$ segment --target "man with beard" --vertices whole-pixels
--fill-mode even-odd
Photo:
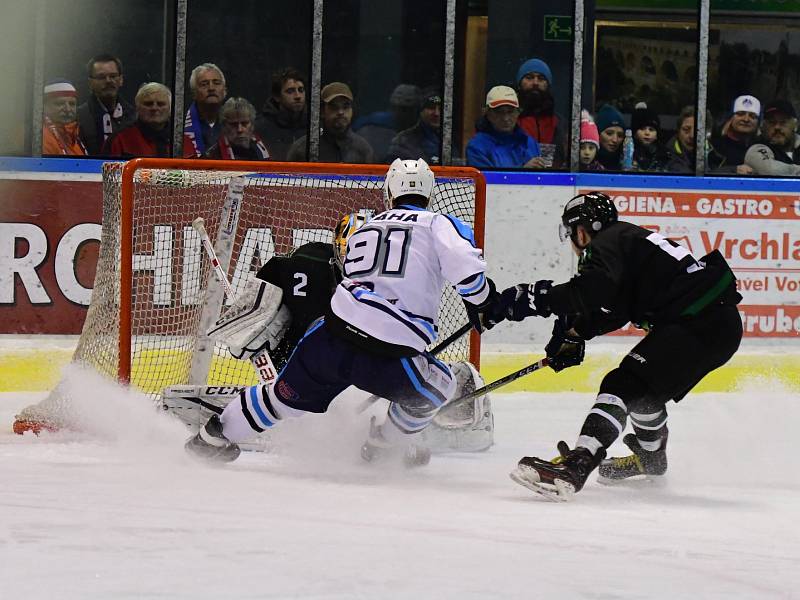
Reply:
[[[399,158],[403,160],[414,160],[422,157],[428,164],[437,165],[441,163],[441,112],[442,100],[440,96],[434,93],[425,96],[418,120],[414,126],[399,133],[393,138],[389,148],[388,160]]]
[[[86,149],[81,139],[79,125],[76,119],[77,92],[74,86],[68,81],[60,79],[49,82],[44,88],[42,151],[42,155],[70,156],[87,154]]]
[[[135,102],[138,120],[128,127],[115,134],[107,140],[102,153],[109,156],[117,156],[125,158],[142,157],[171,157],[171,128],[169,127],[172,95],[169,89],[162,84],[154,82],[142,84],[136,95]]]
[[[321,115],[323,126],[319,144],[319,161],[335,163],[373,163],[373,150],[366,140],[352,131],[351,126],[353,118],[353,95],[348,85],[341,82],[333,82],[322,88],[321,95],[322,106]],[[292,144],[287,157],[288,161],[307,161],[307,136],[303,136]]]
[[[553,79],[551,70],[548,64],[539,58],[531,58],[523,63],[518,70],[516,79],[521,108],[521,112],[518,123],[522,130],[537,141],[539,145],[554,145],[554,156],[557,164],[561,162],[566,155],[567,132],[564,127],[569,125],[554,109],[554,99],[551,91]],[[542,164],[547,167],[553,165]]]
[[[222,131],[217,142],[205,153],[204,158],[223,160],[242,160],[257,161],[270,159],[270,154],[260,138],[254,132],[254,124],[256,113],[254,106],[244,98],[229,98],[225,103],[220,111],[220,119]]]
[[[757,175],[784,176],[795,176],[800,175],[800,139],[796,132],[797,124],[797,115],[792,105],[788,101],[776,99],[767,104],[764,110],[764,119],[762,127],[762,139],[749,148],[745,156],[745,164],[751,167]]]
[[[264,105],[261,116],[257,120],[255,124],[255,131],[269,146],[270,153],[273,160],[284,161],[293,142],[305,135],[307,127],[306,95],[305,78],[295,69],[291,67],[273,73],[272,78],[271,96]]]
[[[757,135],[761,109],[760,101],[752,95],[744,95],[736,98],[733,105],[733,113],[729,119],[723,126],[719,136],[712,140],[715,155],[708,158],[713,172],[726,173],[735,173],[741,175],[748,175],[753,173],[753,169],[745,163],[745,154]]]
[[[225,99],[227,93],[225,77],[220,68],[212,63],[204,63],[194,68],[190,77],[189,84],[194,100],[187,111],[184,125],[183,158],[200,157],[217,141],[219,134],[218,118],[220,109]]]
[[[136,118],[135,107],[120,96],[119,92],[124,83],[122,64],[119,58],[109,54],[101,54],[91,58],[87,65],[88,83],[91,94],[90,99],[76,108],[82,138],[90,155],[98,155],[107,139],[115,133],[133,123]]]

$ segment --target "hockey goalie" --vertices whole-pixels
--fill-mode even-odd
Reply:
[[[275,256],[264,265],[208,333],[210,337],[227,346],[232,356],[241,360],[252,360],[257,367],[259,356],[266,352],[279,373],[308,329],[328,310],[332,294],[342,278],[342,266],[348,240],[368,219],[363,213],[351,213],[342,217],[334,231],[333,243],[311,242],[298,247],[289,256]],[[489,396],[461,401],[457,399],[482,386],[484,382],[475,368],[468,362],[458,362],[450,365],[458,385],[454,400],[440,409],[430,426],[424,430],[420,441],[426,451],[435,452],[487,450],[492,444],[494,424]],[[229,402],[239,400],[247,385],[222,387],[172,386],[163,392],[163,407],[193,428],[199,428],[215,413],[220,413]]]

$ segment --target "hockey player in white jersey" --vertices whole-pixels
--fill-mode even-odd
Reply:
[[[441,407],[453,396],[456,384],[451,368],[428,353],[425,348],[437,339],[437,318],[442,290],[447,281],[453,283],[466,304],[470,320],[481,331],[494,325],[502,312],[494,285],[485,275],[486,265],[474,241],[471,229],[456,218],[426,210],[434,188],[434,175],[424,160],[393,162],[386,176],[385,191],[392,208],[372,219],[350,237],[343,266],[343,279],[335,291],[327,315],[309,329],[273,385],[246,387],[239,399],[230,403],[219,417],[215,415],[187,444],[188,450],[214,460],[229,461],[239,457],[238,442],[306,412],[324,413],[333,399],[350,385],[391,401],[384,422],[373,424],[361,454],[368,460],[390,448],[410,448]],[[418,463],[425,463],[428,457],[417,457]]]

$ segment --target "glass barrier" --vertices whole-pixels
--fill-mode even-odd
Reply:
[[[286,160],[292,144],[307,134],[309,81],[313,3],[309,0],[288,3],[258,0],[237,1],[235,11],[214,0],[193,0],[188,3],[187,22],[185,107],[186,111],[183,151],[185,157],[206,155],[211,158],[221,158]]]
[[[46,6],[44,35],[35,42],[43,45],[44,77],[42,127],[42,154],[50,156],[84,155],[95,156],[112,156],[111,138],[136,121],[134,98],[140,86],[147,82],[157,82],[170,88],[175,66],[164,45],[165,11],[163,0],[119,0],[111,4],[100,0],[48,0]],[[169,108],[156,106],[153,112],[154,132],[169,128]],[[136,154],[156,142],[137,138],[124,147]],[[169,137],[163,150],[168,151]]]
[[[444,70],[445,16],[446,3],[442,0],[404,0],[396,2],[373,2],[366,0],[345,0],[325,3],[323,19],[321,118],[319,161],[364,163],[373,162],[389,162],[396,158],[423,158],[433,164],[441,164],[441,113]],[[299,143],[289,154],[292,159],[302,159],[306,149]]]

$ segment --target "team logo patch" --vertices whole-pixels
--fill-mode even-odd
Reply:
[[[299,400],[300,396],[286,381],[282,380],[278,382],[276,387],[276,391],[281,398],[285,400],[294,401]]]

